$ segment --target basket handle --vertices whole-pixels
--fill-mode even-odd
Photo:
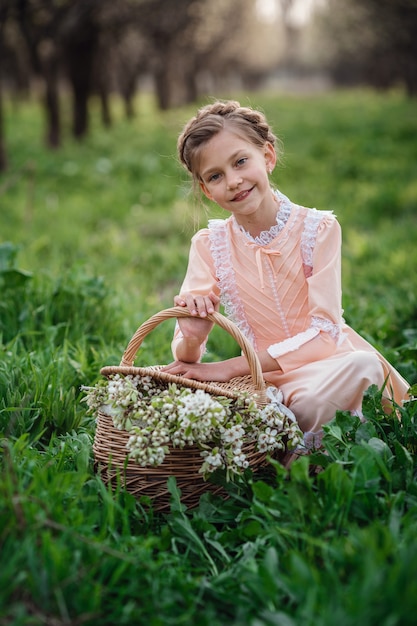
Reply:
[[[218,312],[207,315],[205,319],[213,322],[225,330],[236,340],[248,362],[251,375],[254,385],[257,390],[264,391],[266,387],[258,357],[251,344],[241,332],[238,327],[224,316]],[[173,318],[179,318],[192,317],[186,308],[180,307],[174,307],[160,311],[151,317],[139,327],[132,337],[123,355],[120,366],[133,366],[134,361],[138,350],[146,336],[163,321]]]

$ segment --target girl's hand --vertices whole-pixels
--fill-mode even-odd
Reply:
[[[235,377],[242,376],[246,376],[251,373],[248,362],[245,356],[241,355],[223,361],[207,363],[193,362],[178,359],[174,362],[162,368],[162,371],[205,382],[227,382]],[[258,358],[263,372],[282,371],[277,361],[270,356],[266,350],[257,353]]]
[[[233,375],[233,372],[231,372],[230,363],[226,361],[210,363],[191,363],[178,360],[162,368],[162,371],[172,374],[180,375],[186,378],[197,380],[205,382],[209,381],[218,382],[228,382]]]
[[[180,294],[174,297],[174,302],[176,306],[186,307],[192,316],[198,316],[203,318],[217,310],[218,312],[220,299],[213,291],[211,291],[207,296],[199,295],[194,296],[193,294],[189,293]],[[183,321],[182,317],[179,321]]]
[[[206,319],[207,315],[212,313],[219,308],[220,299],[213,291],[206,296],[199,295],[195,296],[190,293],[180,294],[174,298],[175,305],[187,308],[192,318],[179,318],[178,323],[185,340],[190,340],[189,343],[195,343],[202,344],[206,339],[213,326],[213,322]]]

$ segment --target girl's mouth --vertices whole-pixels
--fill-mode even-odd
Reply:
[[[253,189],[253,187],[247,190],[244,190],[235,195],[232,199],[233,202],[238,202],[243,200],[246,199]]]

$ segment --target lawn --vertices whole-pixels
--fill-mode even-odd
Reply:
[[[9,170],[0,177],[0,439],[1,451],[0,514],[0,625],[99,625],[304,626],[413,626],[417,609],[417,407],[414,400],[400,410],[400,422],[382,413],[379,390],[371,388],[364,402],[366,425],[341,412],[326,429],[326,454],[298,459],[288,471],[275,462],[262,477],[248,474],[229,488],[229,500],[204,495],[197,510],[184,510],[173,480],[171,513],[164,515],[119,488],[111,492],[94,472],[92,452],[94,420],[87,414],[80,387],[97,382],[102,365],[117,364],[135,328],[152,314],[171,305],[185,270],[190,237],[219,211],[195,198],[175,155],[176,137],[195,107],[158,112],[150,95],[138,97],[136,119],[125,121],[119,101],[113,101],[113,127],[102,129],[95,102],[92,107],[91,132],[84,144],[74,141],[66,131],[63,147],[54,153],[43,148],[43,114],[35,102],[6,103],[5,114]],[[417,222],[417,104],[396,92],[385,94],[354,90],[315,95],[233,94],[236,99],[263,109],[285,146],[282,162],[273,175],[276,185],[296,203],[336,212],[343,229],[343,301],[346,320],[382,351],[413,385],[417,383]],[[172,322],[165,323],[146,339],[137,364],[169,362]],[[218,359],[235,353],[235,342],[216,329],[209,347],[209,358]],[[325,468],[318,475],[311,471],[316,462]]]

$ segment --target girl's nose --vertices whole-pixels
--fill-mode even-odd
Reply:
[[[232,190],[235,189],[241,184],[242,180],[241,176],[240,176],[235,172],[233,172],[228,175],[227,180],[227,186],[228,190]]]

